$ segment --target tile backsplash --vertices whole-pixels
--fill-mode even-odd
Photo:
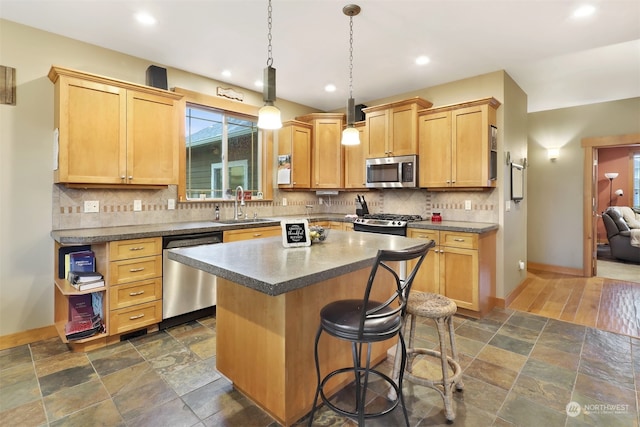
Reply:
[[[168,209],[170,199],[177,200],[177,186],[170,186],[166,189],[156,190],[79,189],[53,185],[53,228],[57,230],[83,228],[106,227],[129,225],[213,220],[215,207],[219,205],[221,219],[233,218],[234,204],[232,200],[218,201],[199,201],[176,203],[175,209]],[[356,193],[364,195],[371,213],[388,213],[420,215],[428,220],[433,212],[439,212],[445,220],[498,223],[498,192],[494,190],[483,192],[433,192],[422,190],[395,189],[391,190],[378,190]],[[335,196],[318,196],[313,192],[295,192],[275,190],[273,201],[248,200],[243,210],[250,218],[256,213],[258,217],[274,217],[286,215],[326,214],[339,215],[355,213],[355,192],[341,192]],[[99,213],[84,213],[84,201],[99,201]],[[134,211],[134,200],[141,200],[141,211]],[[470,201],[472,210],[465,210],[465,201]]]

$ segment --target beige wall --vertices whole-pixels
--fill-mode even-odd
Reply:
[[[528,192],[529,196],[527,229],[529,238],[527,247],[528,259],[532,262],[583,270],[582,250],[583,246],[583,169],[584,153],[580,143],[583,138],[640,133],[640,98],[630,99],[548,111],[529,114],[529,147]],[[558,159],[553,162],[547,159],[547,147],[561,147]]]

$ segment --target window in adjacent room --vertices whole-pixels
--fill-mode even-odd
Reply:
[[[185,143],[186,153],[186,196],[188,200],[233,199],[237,186],[242,186],[245,191],[254,193],[261,190],[260,151],[260,133],[257,126],[257,118],[241,116],[224,111],[193,104],[187,104],[186,111]]]

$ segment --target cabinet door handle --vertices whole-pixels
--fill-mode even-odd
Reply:
[[[444,249],[442,249],[438,252],[440,253],[444,253]]]
[[[453,240],[457,242],[463,242],[466,240],[462,238],[454,238]]]
[[[143,267],[139,268],[129,269],[129,272],[137,272],[142,271],[146,268]]]
[[[131,251],[137,251],[144,250],[145,247],[143,246],[141,247],[134,247],[128,249]]]
[[[256,233],[252,235],[254,236],[252,237],[259,237],[263,235],[260,233]]]
[[[129,176],[129,180],[132,180],[133,178],[133,176]]]
[[[143,314],[141,314],[134,316],[129,317],[129,320],[133,320],[141,318],[145,316],[144,312]]]
[[[145,291],[144,290],[142,291],[134,292],[130,292],[129,295],[132,296],[136,296],[144,294]]]

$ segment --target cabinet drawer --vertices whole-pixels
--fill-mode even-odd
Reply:
[[[109,246],[109,256],[111,261],[143,257],[153,255],[158,255],[162,253],[162,243],[161,238],[149,238],[147,239],[141,239],[127,240],[111,242]]]
[[[110,287],[110,310],[114,310],[132,306],[157,300],[162,298],[162,278],[157,278],[116,286]]]
[[[248,240],[258,238],[271,237],[276,236],[280,236],[282,232],[280,226],[272,226],[268,227],[263,227],[255,228],[224,231],[223,236],[223,243],[244,240]]]
[[[408,237],[413,238],[423,239],[430,240],[434,240],[437,246],[439,243],[439,235],[440,237],[439,231],[435,230],[424,230],[410,229]]]
[[[441,240],[440,245],[460,248],[477,249],[478,247],[478,235],[473,233],[466,233],[454,232],[442,231],[440,236]]]
[[[158,323],[162,320],[162,301],[159,300],[121,309],[110,312],[110,329],[109,334],[113,335],[122,333]]]
[[[132,259],[110,262],[110,273],[109,284],[112,286],[130,282],[154,278],[162,276],[162,256],[159,255],[150,257]]]

